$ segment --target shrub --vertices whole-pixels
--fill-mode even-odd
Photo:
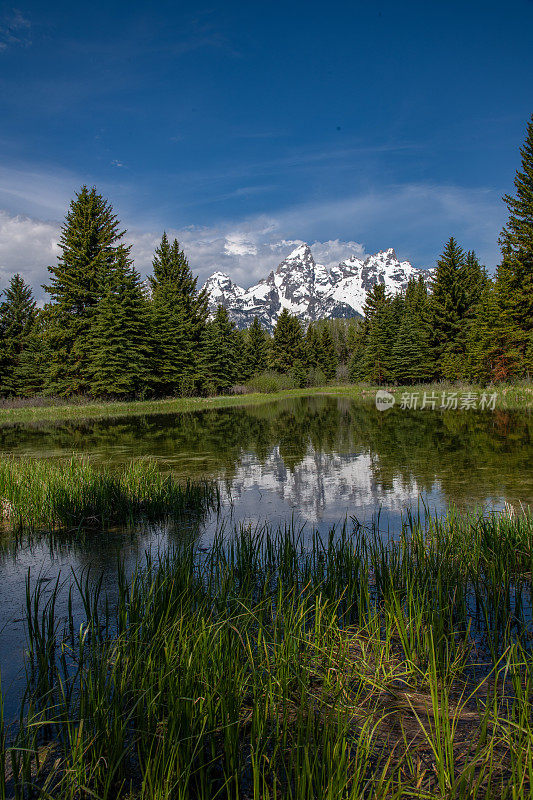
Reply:
[[[268,393],[272,393],[289,389],[296,388],[296,383],[294,379],[291,375],[276,373],[278,372],[270,371],[255,376],[248,381],[246,385],[253,392]]]

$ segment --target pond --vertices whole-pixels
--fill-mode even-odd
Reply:
[[[357,403],[345,398],[314,397],[267,403],[257,406],[98,421],[0,426],[0,452],[55,459],[83,453],[95,463],[120,466],[133,458],[153,457],[163,469],[183,478],[208,477],[218,481],[222,497],[221,513],[210,512],[171,526],[132,529],[80,536],[73,542],[58,538],[23,537],[15,543],[9,535],[0,536],[0,668],[8,718],[17,708],[25,643],[22,619],[25,605],[26,577],[30,568],[32,585],[41,580],[45,594],[58,576],[68,581],[71,568],[104,576],[104,584],[112,593],[119,557],[130,570],[146,550],[166,548],[186,535],[204,537],[207,546],[217,527],[236,523],[275,524],[294,523],[308,532],[315,528],[323,532],[354,517],[367,524],[379,513],[379,527],[393,531],[400,527],[402,510],[424,508],[438,514],[452,503],[462,508],[483,508],[486,514],[505,505],[533,504],[533,417],[526,412],[490,411],[411,411],[394,408],[381,413],[370,403]]]

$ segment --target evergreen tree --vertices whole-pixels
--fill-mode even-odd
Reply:
[[[306,331],[304,347],[305,359],[305,364],[308,369],[317,369],[324,359],[322,352],[322,342],[316,324],[310,323]]]
[[[22,354],[26,347],[34,326],[37,314],[36,305],[31,288],[24,281],[21,275],[17,274],[12,277],[9,287],[4,291],[4,300],[0,305],[0,329],[2,337],[1,371],[0,376],[0,392],[5,395],[21,395],[21,387],[17,370]]]
[[[189,323],[192,340],[196,345],[200,340],[208,315],[208,297],[205,290],[197,291],[197,279],[193,276],[184,252],[175,238],[171,245],[165,232],[162,237],[160,246],[156,249],[153,261],[153,276],[149,276],[149,282],[154,299],[160,291],[164,291],[169,300],[173,300],[176,307],[180,305]]]
[[[70,205],[62,230],[59,245],[61,252],[55,267],[47,267],[52,276],[49,286],[44,287],[51,297],[56,317],[56,339],[51,368],[51,390],[60,394],[69,394],[86,391],[89,385],[89,362],[91,358],[91,325],[96,307],[102,295],[102,288],[113,269],[118,255],[123,259],[129,259],[129,249],[121,241],[126,231],[120,231],[118,220],[109,202],[93,189],[83,186]]]
[[[271,353],[271,364],[272,368],[282,373],[287,373],[295,369],[301,372],[304,367],[304,357],[305,359],[303,332],[299,319],[291,314],[284,308],[277,320],[274,330]]]
[[[209,387],[207,391],[223,392],[228,390],[238,379],[237,367],[235,359],[236,331],[234,324],[230,321],[227,311],[223,306],[219,304],[213,321],[208,323],[204,332],[201,362],[201,370],[204,386]]]
[[[489,280],[485,269],[480,263],[474,251],[467,251],[463,273],[463,284],[466,295],[466,299],[467,315],[471,315],[475,306],[479,303],[481,296],[487,285]]]
[[[267,369],[268,349],[267,340],[267,336],[257,317],[254,317],[252,324],[247,332],[246,345],[246,360],[248,367],[248,378],[263,372]]]
[[[395,334],[395,325],[391,300],[387,297],[384,284],[375,284],[367,295],[363,309],[364,315],[363,321],[359,326],[355,349],[353,350],[350,365],[350,374],[353,380],[367,380],[380,383],[387,382],[393,379],[391,360],[391,347]]]
[[[150,327],[152,334],[150,353],[151,374],[149,384],[153,392],[159,396],[181,394],[184,387],[186,395],[190,393],[189,386],[197,377],[198,367],[197,359],[198,354],[194,352],[190,320],[186,315],[183,305],[174,303],[173,293],[161,290],[156,293],[152,301],[150,311]]]
[[[447,243],[441,257],[437,262],[437,269],[432,285],[429,313],[436,367],[438,376],[456,379],[464,370],[465,336],[464,320],[467,308],[467,297],[464,284],[464,276],[466,265],[464,253],[452,236]]]
[[[397,332],[396,338],[391,349],[391,370],[395,380],[400,384],[410,384],[424,382],[432,379],[433,367],[428,331],[421,315],[407,305],[406,310]]]
[[[152,299],[152,326],[154,341],[153,388],[159,394],[179,392],[188,395],[194,392],[195,383],[200,379],[200,353],[202,337],[206,325],[208,298],[204,290],[197,292],[197,279],[193,276],[184,253],[176,239],[170,244],[167,235],[163,233],[161,243],[156,249],[153,261],[153,275],[149,277]]]
[[[393,305],[388,298],[376,308],[369,323],[366,345],[361,364],[363,378],[375,383],[389,383],[395,379],[392,357],[392,349],[397,331]]]
[[[142,396],[148,385],[148,355],[149,325],[148,308],[139,276],[123,252],[118,255],[114,269],[106,278],[102,296],[97,304],[92,322],[91,335],[92,350],[89,364],[90,386],[91,395],[100,396],[123,397]]]
[[[514,182],[515,196],[507,195],[503,198],[509,210],[508,222],[501,234],[502,261],[496,276],[496,298],[500,319],[497,333],[498,351],[498,364],[497,371],[502,378],[508,378],[514,375],[530,374],[531,367],[529,362],[533,335],[533,114],[527,126],[526,140],[521,149],[521,169],[517,170]]]
[[[324,325],[321,332],[320,339],[320,346],[319,367],[325,375],[327,380],[331,380],[335,376],[338,363],[334,342],[328,326]]]
[[[47,315],[45,311],[39,311],[36,316],[36,320],[29,333],[17,364],[13,372],[13,384],[16,388],[16,395],[22,397],[29,397],[46,393],[49,383],[49,367],[53,355],[47,330]]]

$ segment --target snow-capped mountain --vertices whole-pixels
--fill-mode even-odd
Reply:
[[[267,277],[248,289],[244,289],[233,282],[229,276],[221,272],[216,272],[206,281],[205,286],[210,297],[210,310],[213,314],[218,304],[222,304],[228,311],[231,319],[241,328],[250,325],[255,315],[268,330],[272,330],[281,311],[285,308],[305,322],[313,321],[323,318],[343,318],[361,316],[367,293],[376,283],[383,283],[389,293],[397,293],[405,288],[409,279],[418,275],[427,276],[427,272],[414,267],[407,261],[400,262],[392,248],[364,258],[351,257],[330,269],[315,262],[310,248],[306,243],[295,248]]]

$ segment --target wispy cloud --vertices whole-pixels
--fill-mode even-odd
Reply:
[[[499,256],[497,237],[505,218],[505,209],[495,191],[486,188],[468,189],[463,187],[428,184],[391,185],[378,192],[367,192],[326,202],[309,202],[239,220],[224,220],[208,226],[191,226],[167,229],[168,236],[177,238],[185,250],[192,268],[202,284],[214,270],[226,271],[239,285],[248,286],[267,274],[296,246],[304,241],[311,244],[317,262],[330,266],[351,255],[394,247],[401,259],[408,259],[416,266],[432,266],[448,237],[454,234],[465,248],[473,248],[490,269],[497,264]],[[21,271],[42,298],[39,287],[46,279],[46,266],[55,260],[60,224],[74,189],[65,176],[53,187],[37,182],[32,192],[29,178],[17,185],[16,193],[19,198],[27,197],[46,211],[46,218],[39,214],[32,217],[5,211],[0,212],[0,289],[15,271]],[[129,216],[117,201],[115,206],[126,228],[137,268],[144,274],[150,271],[154,249],[160,240],[163,228],[137,214]],[[0,170],[0,200],[2,196],[2,183]],[[115,198],[117,191],[108,193]]]
[[[28,47],[32,44],[31,29],[31,23],[29,19],[23,15],[21,11],[17,9],[13,9],[0,17],[0,52],[4,51],[11,47]]]
[[[59,234],[59,225],[22,216],[12,216],[0,210],[0,290],[5,288],[11,276],[17,272],[21,273],[27,282],[33,286],[37,297],[41,299],[43,294],[40,284],[47,279],[47,266],[55,263],[59,250],[57,245]]]

